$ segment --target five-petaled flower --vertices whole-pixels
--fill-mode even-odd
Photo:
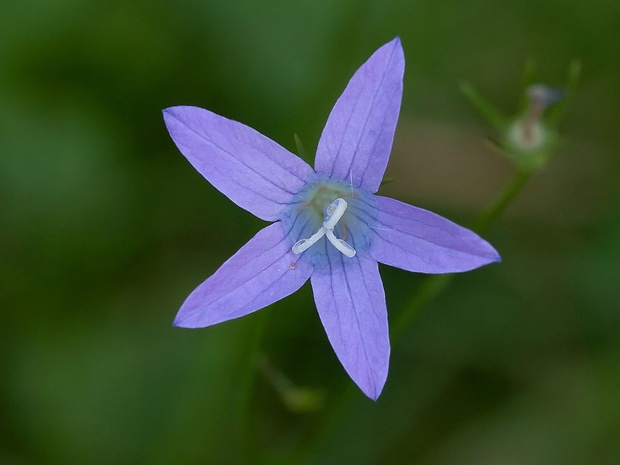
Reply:
[[[191,328],[204,327],[242,316],[271,304],[293,293],[310,278],[318,313],[334,351],[347,372],[368,397],[377,399],[387,378],[390,348],[385,296],[377,262],[420,273],[446,273],[467,271],[500,259],[494,248],[474,233],[431,212],[375,194],[380,186],[390,154],[402,97],[404,58],[400,40],[396,38],[378,49],[354,75],[332,110],[318,144],[314,168],[265,136],[242,124],[197,107],[181,106],[164,109],[165,123],[176,145],[198,172],[236,204],[271,224],[260,231],[210,277],[193,291],[179,311],[173,325]]]

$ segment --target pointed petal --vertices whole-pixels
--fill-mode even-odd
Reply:
[[[336,258],[343,263],[331,264],[326,268],[313,274],[311,280],[316,306],[330,342],[338,358],[349,375],[366,395],[375,400],[380,395],[386,380],[388,369],[390,348],[386,304],[384,291],[378,268],[377,262],[368,257],[347,258],[340,254]]]
[[[260,231],[210,277],[193,291],[181,307],[173,324],[177,326],[192,328],[203,327],[243,316],[277,301],[293,293],[305,283],[312,273],[312,266],[298,261],[300,256],[292,254],[290,241],[286,240],[281,223],[277,222]]]
[[[429,211],[409,205],[387,197],[375,196],[377,203],[377,213],[376,224],[371,228],[376,232],[370,251],[371,256],[382,263],[415,272],[428,273],[447,273],[467,271],[502,259],[492,246],[473,232]]]
[[[353,186],[360,187],[373,193],[378,190],[386,168],[391,150],[402,97],[404,66],[404,56],[400,40],[397,38],[378,49],[358,70],[354,75],[332,110],[325,127],[318,145],[315,164],[316,171],[325,173],[332,177],[352,182]]]
[[[181,152],[200,174],[235,203],[262,219],[269,221],[277,220],[282,209],[305,184],[306,179],[314,174],[312,168],[303,161],[270,139],[251,128],[238,122],[227,119],[202,108],[186,106],[178,106],[164,110],[164,120],[172,138]]]

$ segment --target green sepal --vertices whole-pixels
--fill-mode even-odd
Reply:
[[[306,152],[302,142],[298,134],[294,132],[293,136],[295,141],[297,151],[297,155],[304,160],[308,160]]]
[[[568,71],[568,76],[566,88],[566,92],[563,99],[547,110],[546,115],[544,119],[547,123],[549,127],[555,130],[558,126],[568,107],[572,103],[578,87],[581,75],[581,62],[576,59],[570,63]]]
[[[490,123],[497,131],[504,132],[508,125],[508,120],[498,109],[482,96],[466,81],[462,81],[460,84],[460,90],[472,105],[488,123]]]

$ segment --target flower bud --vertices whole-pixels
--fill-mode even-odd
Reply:
[[[549,158],[550,150],[558,141],[558,134],[547,125],[543,117],[544,110],[561,99],[566,92],[562,89],[554,89],[541,84],[533,84],[526,89],[527,105],[523,115],[512,122],[506,129],[505,140],[506,151],[522,168],[533,169],[543,166]]]

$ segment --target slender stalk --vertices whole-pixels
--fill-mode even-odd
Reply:
[[[506,186],[500,195],[493,204],[474,221],[471,227],[473,230],[479,233],[484,230],[499,217],[514,198],[521,190],[530,177],[532,173],[531,171],[518,170],[515,174],[510,182]]]
[[[390,338],[393,344],[398,343],[405,334],[407,330],[423,308],[435,298],[450,283],[453,278],[454,274],[437,274],[427,276],[423,283],[397,319],[396,323],[392,325]]]
[[[241,381],[242,385],[239,396],[239,423],[242,437],[243,453],[245,463],[255,463],[260,453],[260,447],[256,439],[254,432],[254,427],[252,405],[252,397],[257,377],[258,367],[262,344],[265,335],[270,312],[264,310],[256,315],[258,321],[254,327],[249,342],[246,347],[247,353],[242,357],[244,366],[241,367],[241,371],[244,375]]]
[[[421,310],[445,289],[453,279],[454,274],[440,274],[438,275],[429,275],[413,297],[409,302],[392,327],[391,336],[392,341],[396,343],[402,338],[411,324],[419,314]],[[494,203],[473,222],[472,229],[477,232],[481,232],[492,224],[502,213],[514,198],[521,190],[531,175],[530,171],[518,170],[499,196]]]

